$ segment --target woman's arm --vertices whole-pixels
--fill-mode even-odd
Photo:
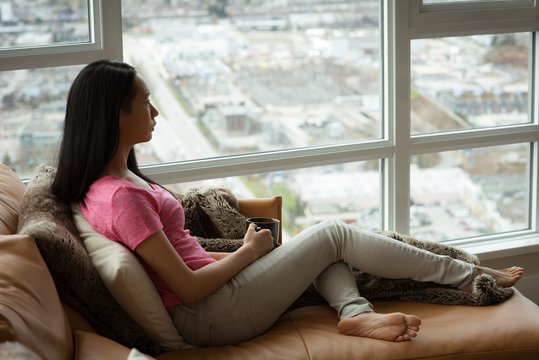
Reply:
[[[272,249],[272,240],[271,232],[266,229],[256,232],[254,223],[248,229],[244,238],[244,243],[242,247],[220,260],[194,271],[189,268],[177,253],[162,230],[150,236],[137,247],[135,251],[165,282],[176,295],[186,303],[193,303],[203,299],[219,288],[248,265]]]
[[[221,260],[231,254],[228,252],[207,252],[210,256],[216,260]]]

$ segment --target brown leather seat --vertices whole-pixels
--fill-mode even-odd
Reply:
[[[526,359],[533,360],[539,358],[539,307],[516,291],[513,297],[500,305],[483,307],[477,307],[408,303],[397,301],[374,302],[376,310],[383,313],[401,311],[419,316],[423,321],[419,335],[410,342],[396,343],[341,335],[337,331],[337,318],[335,312],[327,306],[314,306],[297,309],[286,314],[265,334],[251,341],[232,346],[171,352],[158,357],[159,360],[184,359],[250,359],[310,359],[339,360],[362,359],[480,359],[489,360]]]

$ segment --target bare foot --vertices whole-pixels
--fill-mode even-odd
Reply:
[[[478,274],[488,274],[492,276],[495,280],[497,285],[504,287],[510,287],[515,285],[522,277],[524,273],[524,269],[516,266],[504,269],[499,270],[493,269],[487,267],[477,266],[476,268]]]
[[[407,341],[416,336],[420,326],[421,321],[417,316],[400,313],[380,314],[372,312],[360,314],[350,318],[340,320],[338,324],[338,329],[341,334],[364,337],[396,342]]]

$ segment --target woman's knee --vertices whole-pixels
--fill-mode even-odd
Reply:
[[[342,221],[335,219],[325,219],[303,231],[298,237],[301,237],[302,241],[316,242],[321,245],[331,242],[327,240],[339,238],[341,233],[340,229],[345,225]]]
[[[330,218],[323,220],[321,223],[322,226],[327,228],[330,227],[340,228],[345,226],[345,223],[341,220],[333,218]]]
[[[348,224],[338,219],[325,219],[321,224],[325,230],[330,231],[332,234],[337,235],[337,238],[341,238],[356,237],[362,238],[366,236],[372,236],[374,233],[371,231],[361,228],[357,226]]]
[[[346,232],[350,231],[350,230],[363,232],[361,231],[365,231],[356,226],[348,224],[343,221],[339,219],[336,219],[332,218],[334,219],[329,219],[325,220],[325,226],[332,229],[342,235]]]

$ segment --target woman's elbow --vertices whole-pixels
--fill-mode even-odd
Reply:
[[[188,297],[181,297],[182,303],[186,305],[191,305],[196,303],[202,300],[204,298],[195,297],[191,297],[192,296]]]
[[[198,302],[202,300],[208,296],[204,293],[200,291],[193,290],[185,293],[176,293],[176,294],[181,300],[183,304],[190,305]]]

